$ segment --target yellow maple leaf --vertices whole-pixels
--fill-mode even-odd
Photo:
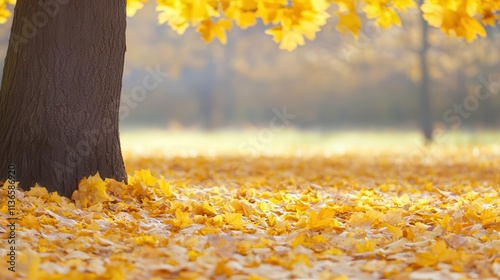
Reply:
[[[62,198],[57,192],[53,192],[50,194],[49,201],[57,203],[61,203],[62,202]]]
[[[136,245],[148,245],[153,246],[155,245],[157,241],[155,238],[155,237],[147,235],[143,235],[136,237],[133,239],[133,243]]]
[[[267,216],[267,221],[268,225],[272,227],[276,225],[277,221],[277,219],[275,215],[273,214],[271,214]]]
[[[324,235],[320,234],[319,234],[317,235],[316,235],[310,239],[310,243],[311,242],[319,244],[325,244],[327,243],[327,239]]]
[[[387,28],[393,25],[401,26],[401,22],[399,16],[393,8],[386,5],[377,1],[371,1],[365,6],[363,10],[366,14],[368,19],[376,19],[377,24],[384,28]]]
[[[216,36],[222,44],[227,44],[227,39],[226,32],[231,29],[232,23],[230,20],[222,19],[214,23],[210,18],[201,22],[197,29],[198,32],[201,33],[202,37],[206,42],[211,42]]]
[[[178,9],[178,8],[167,5],[162,2],[158,2],[157,10],[159,11],[158,20],[159,24],[167,23],[171,28],[179,34],[184,34],[184,33],[190,25],[190,21],[185,15],[184,11]]]
[[[134,176],[131,183],[130,181],[129,183],[130,185],[135,184],[141,183],[145,186],[149,187],[154,186],[157,180],[154,176],[152,176],[151,172],[148,168],[147,170],[143,169],[144,170],[135,171]]]
[[[315,211],[311,211],[309,215],[309,217],[307,221],[307,227],[313,229],[319,229],[325,227],[331,227],[338,228],[342,226],[339,223],[335,218],[336,212],[335,210],[329,207],[324,207],[318,213]]]
[[[296,225],[299,228],[305,228],[307,225],[308,217],[304,216],[301,216],[297,222]]]
[[[275,42],[280,43],[280,49],[291,51],[297,48],[297,47],[305,44],[304,38],[302,34],[294,30],[284,30],[281,26],[277,26],[270,29],[266,30],[266,34],[272,35]]]
[[[304,245],[305,243],[305,235],[303,234],[301,234],[298,236],[292,241],[291,246],[293,248],[295,248],[300,245]]]
[[[215,216],[216,212],[213,206],[212,207],[208,201],[204,201],[202,205],[202,213],[209,216]]]
[[[423,14],[424,19],[432,26],[435,27],[440,27],[442,24],[444,20],[444,8],[438,4],[427,1],[425,1],[421,7]]]
[[[477,36],[486,37],[486,31],[484,27],[480,22],[480,21],[472,17],[466,16],[461,19],[461,21],[464,31],[465,34],[460,33],[462,32],[457,32],[458,35],[461,36],[465,37],[466,41],[470,42],[474,41],[477,37]]]
[[[21,225],[22,225],[27,228],[34,229],[38,229],[40,228],[40,224],[38,221],[37,217],[31,214],[27,214],[21,221]]]
[[[143,8],[144,7],[144,3],[148,1],[149,0],[127,0],[127,16],[131,17],[135,15],[137,11]]]
[[[342,13],[338,13],[338,16],[339,20],[336,27],[339,32],[346,34],[344,33],[351,32],[357,39],[359,36],[359,31],[361,28],[361,20],[359,16],[354,12],[351,12],[346,14]]]
[[[1,0],[0,3],[0,24],[6,23],[8,19],[11,15],[11,13],[8,9],[6,4],[15,5],[16,1],[17,0]]]
[[[274,205],[271,203],[267,203],[263,201],[259,201],[257,205],[258,209],[264,213],[268,212],[269,211],[273,210]]]
[[[36,185],[29,190],[31,191],[26,192],[26,195],[31,196],[38,197],[44,199],[49,199],[49,194],[46,188],[42,187],[38,186],[40,185]]]
[[[213,225],[216,226],[221,226],[224,222],[224,216],[220,215],[216,215],[213,219],[212,222],[213,220]]]
[[[73,193],[72,198],[76,203],[78,207],[88,207],[104,202],[113,200],[107,193],[107,182],[103,181],[98,172],[94,176],[90,176],[87,178],[82,179],[77,190]]]
[[[393,198],[393,202],[398,206],[403,207],[403,206],[411,204],[411,201],[408,195],[408,194],[405,193],[400,197]]]
[[[182,229],[187,227],[193,224],[193,222],[190,218],[189,215],[190,214],[179,209],[176,209],[175,214],[176,218],[171,221],[173,226],[177,228]]]
[[[440,262],[448,262],[455,257],[455,251],[448,248],[446,243],[444,240],[440,240],[431,245],[429,252],[417,253],[415,263],[421,266],[433,266]]]
[[[294,30],[298,33],[302,34],[303,35],[308,39],[313,41],[316,37],[316,33],[320,31],[320,25],[317,24],[310,20],[301,20],[299,23],[294,26]]]
[[[483,226],[489,224],[497,222],[500,222],[500,218],[499,211],[492,209],[486,209],[482,211],[480,215],[481,223]]]
[[[257,20],[258,13],[254,12],[257,8],[257,3],[253,1],[243,0],[235,0],[229,5],[224,10],[224,14],[230,19],[234,20],[237,25],[243,29],[245,29],[256,24]]]
[[[244,223],[242,219],[242,214],[240,213],[228,213],[224,214],[224,221],[234,229],[241,229],[244,225]]]
[[[403,230],[399,227],[394,226],[390,225],[388,225],[386,231],[392,234],[392,239],[395,240],[399,240],[403,235]]]
[[[165,181],[164,177],[162,176],[160,180],[158,182],[158,186],[161,191],[165,197],[169,198],[173,196],[173,192],[171,184]]]
[[[358,242],[355,244],[355,248],[356,252],[361,253],[365,252],[369,252],[373,251],[376,247],[376,240],[372,239],[368,239],[363,242]]]
[[[118,197],[123,197],[125,196],[127,191],[127,186],[123,183],[125,182],[119,182],[115,180],[111,179],[106,179],[105,181],[107,184],[107,190],[112,194]]]
[[[472,1],[469,2],[465,1],[454,1],[446,3],[439,2],[426,0],[421,8],[424,14],[423,16],[431,26],[438,27],[445,33],[450,35],[454,35],[465,38],[469,42],[473,41],[479,36],[486,37],[486,30],[479,20],[475,18],[475,15],[478,11],[478,6]],[[490,13],[486,9],[485,14]]]

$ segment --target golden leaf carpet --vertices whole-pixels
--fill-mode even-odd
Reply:
[[[2,259],[0,279],[339,279],[498,279],[500,275],[500,147],[490,145],[478,146],[439,146],[431,148],[428,152],[356,149],[325,154],[298,152],[271,156],[227,155],[201,155],[179,156],[128,154],[126,158],[129,180],[128,185],[96,176],[84,179],[73,196],[74,202],[38,186],[28,191],[16,191],[18,216],[16,273],[7,271],[7,242],[0,248]],[[6,193],[5,189],[1,196],[0,232],[4,241],[8,238]]]

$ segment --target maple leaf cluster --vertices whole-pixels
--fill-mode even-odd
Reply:
[[[227,42],[226,33],[234,24],[244,29],[255,25],[259,19],[264,24],[271,27],[265,32],[272,36],[275,42],[279,43],[281,49],[292,50],[305,43],[305,39],[314,40],[317,32],[325,25],[331,14],[338,16],[337,29],[343,33],[350,32],[357,37],[362,27],[363,17],[369,20],[375,20],[378,25],[385,28],[395,25],[401,26],[400,13],[418,7],[416,0],[302,0],[298,1],[278,0],[226,0],[222,1],[206,0],[189,1],[173,0],[158,0],[157,5],[160,24],[165,23],[181,34],[190,26],[194,26],[206,42],[217,38],[223,43]],[[484,25],[495,25],[499,19],[500,2],[493,0],[425,0],[421,8],[424,18],[433,26],[440,28],[447,34],[462,37],[470,42],[478,36],[486,36]],[[133,15],[137,10],[141,9],[147,0],[128,0],[129,15]]]
[[[449,0],[445,1],[431,0],[427,0],[422,6],[423,16],[429,23],[432,26],[440,28],[443,32],[465,38],[469,42],[473,41],[478,36],[486,36],[486,32],[484,25],[494,26],[498,22],[499,18],[498,13],[500,9],[500,1],[492,0],[471,1],[467,0]]]
[[[204,156],[186,157],[139,154],[126,154],[130,175],[128,184],[102,178],[97,174],[81,181],[72,201],[37,186],[28,191],[16,190],[18,269],[15,274],[7,270],[5,260],[0,267],[0,279],[291,279],[376,279],[380,278],[413,279],[492,279],[500,276],[500,259],[498,252],[500,241],[500,176],[497,169],[500,164],[500,151],[497,146],[474,147],[436,147],[431,156],[390,150],[373,153],[358,149],[328,156],[320,154],[261,156],[254,158],[238,156]],[[0,193],[0,235],[7,237],[8,214],[6,189]],[[0,247],[0,254],[6,258],[6,247]]]
[[[2,24],[6,22],[11,15],[11,13],[8,8],[8,5],[6,4],[14,5],[16,1],[17,0],[0,0],[0,24]]]
[[[305,39],[313,40],[332,14],[338,16],[337,29],[343,33],[351,33],[357,37],[362,27],[363,19],[375,20],[378,25],[385,28],[395,25],[401,26],[400,13],[405,12],[409,9],[418,7],[417,0],[295,0],[200,0],[193,1],[174,0],[157,0],[158,19],[160,24],[167,24],[181,35],[188,27],[193,26],[201,34],[202,38],[208,42],[216,38],[224,44],[227,40],[227,31],[231,29],[234,24],[244,29],[255,25],[259,20],[265,25],[270,26],[265,32],[272,36],[274,41],[280,44],[281,49],[292,50],[301,45],[305,45]],[[425,0],[421,8],[424,17],[431,26],[437,27],[447,34],[465,38],[468,42],[472,41],[478,36],[486,36],[484,25],[496,25],[499,21],[500,1],[494,0]],[[0,0],[0,23],[5,23],[11,14],[7,4],[14,5],[16,0]],[[132,17],[138,10],[142,9],[148,0],[127,0],[127,14]]]

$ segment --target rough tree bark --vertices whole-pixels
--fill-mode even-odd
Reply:
[[[9,163],[15,165],[21,188],[28,189],[36,183],[69,198],[82,178],[99,172],[102,177],[126,181],[126,174],[121,153],[118,128],[120,96],[125,52],[126,0],[49,0],[45,1],[17,0],[10,40],[4,68],[0,99],[0,180],[5,180]]]

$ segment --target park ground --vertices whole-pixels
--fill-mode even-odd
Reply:
[[[500,134],[494,132],[441,134],[434,145],[422,146],[418,133],[386,132],[382,133],[360,132],[326,133],[290,131],[276,133],[262,128],[249,131],[207,133],[183,131],[125,131],[121,137],[129,180],[128,185],[94,176],[83,180],[73,196],[74,202],[38,187],[25,191],[17,191],[17,228],[16,274],[8,271],[6,241],[1,248],[0,279],[339,279],[498,279],[500,275]],[[8,236],[6,198],[5,191],[1,195],[0,233],[5,241]]]

